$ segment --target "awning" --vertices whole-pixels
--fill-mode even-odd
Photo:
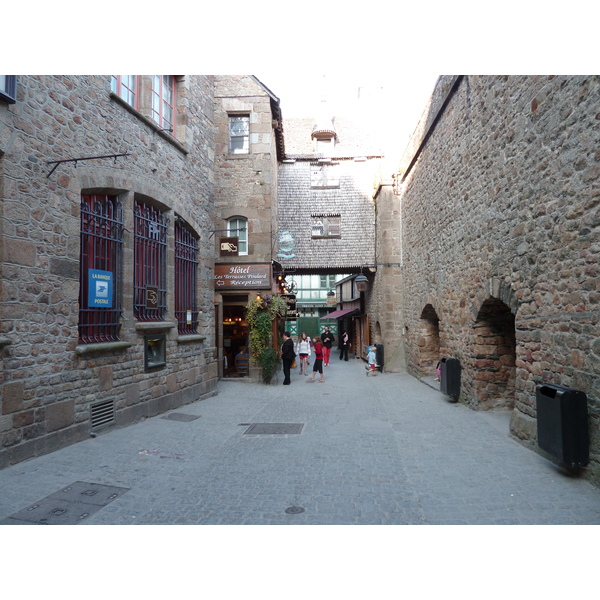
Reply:
[[[327,315],[320,318],[321,320],[325,319],[340,318],[343,316],[348,315],[351,313],[357,312],[360,310],[356,308],[352,308],[354,309],[337,310],[332,312]]]

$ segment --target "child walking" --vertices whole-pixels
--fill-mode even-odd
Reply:
[[[314,360],[312,377],[309,378],[305,381],[314,381],[317,372],[321,373],[320,374],[320,379],[317,381],[321,383],[325,381],[323,374],[323,346],[319,337],[314,336],[313,341],[313,349],[315,353],[315,360]]]
[[[366,373],[367,377],[371,373],[373,373],[373,376],[377,376],[376,370],[378,366],[376,362],[376,347],[371,345],[367,358],[368,365]]]

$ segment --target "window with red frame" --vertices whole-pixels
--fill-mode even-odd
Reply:
[[[137,319],[143,321],[163,321],[166,311],[166,261],[168,230],[169,221],[161,211],[149,205],[139,202],[135,202],[134,209],[134,314]]]
[[[151,114],[153,119],[159,124],[161,128],[170,130],[174,135],[175,131],[175,118],[176,84],[175,77],[170,75],[152,75],[152,93]]]
[[[80,253],[79,334],[79,343],[94,343],[118,341],[121,326],[120,319],[122,308],[122,253],[124,233],[122,204],[117,196],[101,195],[82,195],[81,202]],[[90,305],[90,299],[94,293],[90,288],[90,274],[98,271],[102,272],[112,280],[112,293],[106,307]]]
[[[178,333],[183,335],[197,333],[198,323],[197,296],[196,292],[197,280],[198,241],[192,232],[183,221],[178,219],[175,224],[175,313],[178,324]]]
[[[137,89],[139,76],[133,75],[113,75],[111,78],[111,91],[117,95],[128,104],[137,110],[138,108],[138,96]]]

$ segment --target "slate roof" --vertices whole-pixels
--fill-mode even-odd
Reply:
[[[316,127],[323,127],[323,119],[318,123],[312,118],[284,119],[287,162],[279,165],[278,200],[278,225],[279,233],[285,232],[293,238],[293,249],[287,252],[279,252],[275,258],[287,269],[338,272],[345,273],[357,271],[364,265],[373,264],[375,241],[373,187],[382,154],[368,128],[348,118],[332,118],[332,125],[337,137],[337,142],[331,155],[339,180],[339,185],[319,188],[311,186],[311,169],[324,154],[314,154],[312,135]],[[312,237],[313,215],[340,215],[340,237]],[[356,157],[364,157],[368,160],[354,161]]]
[[[353,158],[359,156],[383,156],[383,150],[380,145],[379,138],[376,131],[371,131],[368,125],[347,117],[334,117],[332,119],[333,129],[336,135],[336,142],[332,156],[340,158]],[[286,158],[306,159],[315,158],[312,134],[315,127],[324,128],[323,122],[316,122],[315,117],[284,119]]]

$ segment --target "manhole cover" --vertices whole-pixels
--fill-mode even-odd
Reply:
[[[299,514],[305,512],[305,508],[297,506],[292,506],[286,509],[285,508],[285,513],[290,514]]]
[[[169,420],[183,422],[189,422],[199,418],[200,416],[181,413],[171,413],[160,417]]]
[[[18,512],[1,522],[1,524],[28,524],[51,525],[68,525],[77,524],[119,497],[130,489],[120,487],[84,482],[76,482]]]
[[[276,435],[297,434],[301,434],[304,424],[302,423],[253,423],[243,434],[255,435],[266,434]]]

